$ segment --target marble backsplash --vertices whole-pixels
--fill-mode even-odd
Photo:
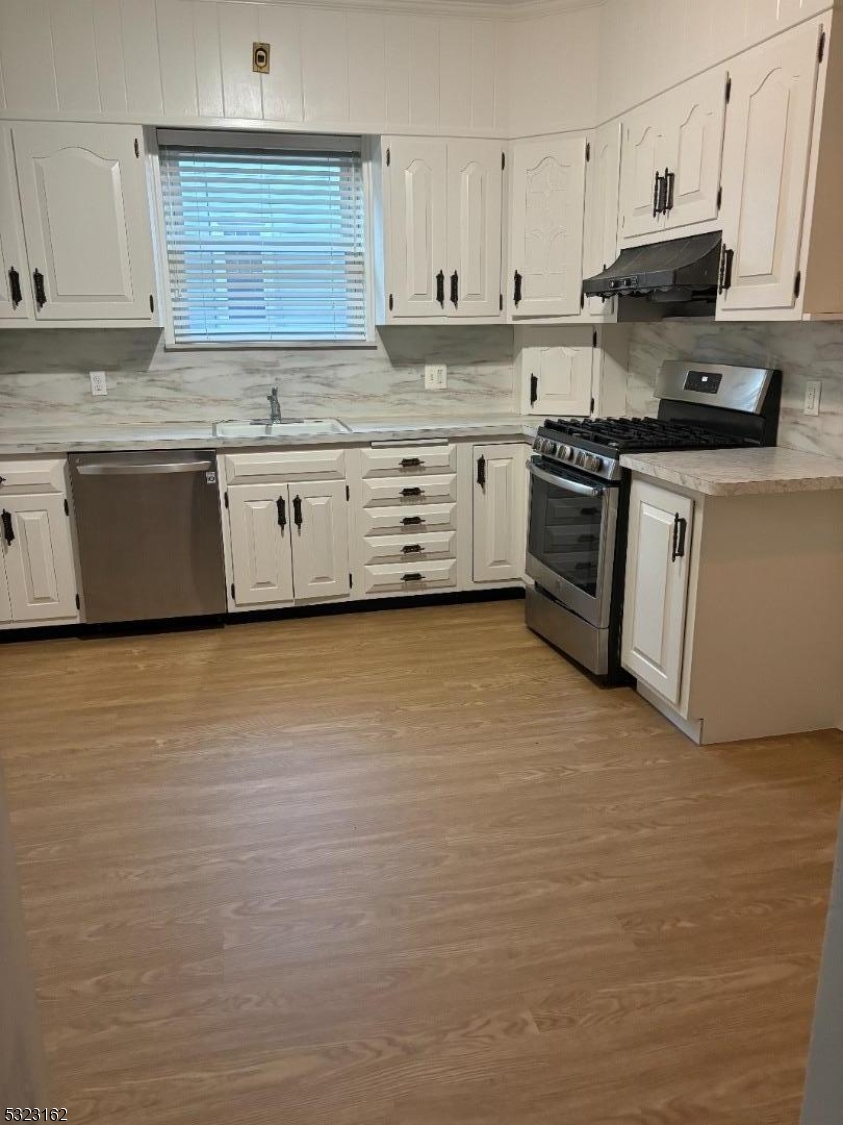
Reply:
[[[63,425],[211,421],[268,417],[267,392],[276,384],[283,414],[295,417],[457,416],[480,412],[517,413],[514,389],[513,330],[505,326],[483,327],[383,328],[376,348],[165,351],[161,332],[153,330],[18,330],[0,333],[0,429]],[[448,364],[448,387],[442,391],[424,391],[423,366],[430,362]],[[91,397],[89,375],[90,370],[107,371],[108,397]]]
[[[653,396],[659,366],[664,359],[694,359],[704,362],[727,362],[746,365],[781,368],[783,375],[783,389],[778,444],[806,451],[843,457],[843,324],[805,322],[797,324],[759,323],[729,325],[686,321],[682,322],[635,325],[631,333],[626,404],[628,415],[654,415],[658,403]],[[812,417],[802,414],[807,379],[823,380],[819,417]]]

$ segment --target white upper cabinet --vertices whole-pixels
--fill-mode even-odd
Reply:
[[[348,504],[345,482],[298,482],[289,486],[293,520],[293,586],[297,600],[348,596],[350,589],[348,518]]]
[[[551,329],[532,329],[540,338],[520,349],[519,361],[522,384],[522,412],[547,417],[588,416],[591,411],[593,368],[595,352],[592,328],[586,326]],[[553,338],[564,334],[564,339]]]
[[[447,214],[446,143],[433,139],[389,138],[385,148],[387,196],[387,263],[388,311],[397,318],[421,318],[443,315],[445,306],[445,268],[447,256]]]
[[[12,130],[24,226],[35,315],[39,321],[81,322],[112,321],[153,322],[154,273],[151,228],[141,130],[125,126],[49,124],[15,125]]]
[[[623,133],[623,172],[621,194],[621,235],[624,242],[631,242],[676,237],[688,228],[687,233],[697,233],[716,225],[726,102],[726,72],[717,69],[690,81],[634,111],[625,121]]]
[[[618,219],[621,155],[621,125],[613,122],[597,130],[593,136],[587,174],[584,262],[583,275],[587,278],[595,275],[614,263],[618,252]],[[614,320],[614,301],[604,301],[600,298],[586,298],[586,310],[593,320]]]
[[[584,137],[552,137],[518,141],[513,146],[511,188],[508,302],[512,318],[577,316],[581,313],[586,155],[586,141]]]
[[[447,190],[448,296],[449,314],[461,317],[498,317],[500,308],[502,214],[502,153],[500,144],[493,141],[455,140],[447,144]]]
[[[384,209],[385,213],[386,319],[472,318],[499,319],[502,210],[502,150],[499,142],[424,138],[384,138]]]
[[[685,641],[690,551],[694,505],[692,499],[636,479],[631,488],[625,595],[622,635],[622,663],[625,668],[671,703],[678,704],[682,685],[682,667]]]
[[[801,316],[796,279],[800,268],[803,221],[809,170],[819,50],[820,26],[814,21],[793,30],[738,58],[730,67],[732,84],[725,143],[723,174],[723,230],[726,291],[721,293],[718,304],[718,317],[741,319],[754,312],[774,312],[781,318]],[[841,206],[837,183],[837,210]]]
[[[30,320],[32,315],[32,303],[15,171],[10,128],[0,126],[0,320]]]

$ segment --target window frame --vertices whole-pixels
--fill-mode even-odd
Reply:
[[[150,174],[154,211],[154,245],[160,292],[162,296],[165,351],[312,350],[377,349],[375,323],[375,259],[373,142],[369,136],[267,131],[264,127],[252,130],[215,128],[211,129],[153,128],[146,130],[145,140],[150,162]],[[364,202],[364,279],[366,334],[364,339],[348,341],[324,339],[304,340],[178,341],[175,337],[164,206],[161,177],[159,132],[177,140],[217,144],[219,148],[335,149],[360,151]]]

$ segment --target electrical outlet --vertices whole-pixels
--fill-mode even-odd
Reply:
[[[93,396],[106,396],[108,392],[106,374],[104,371],[90,371],[91,392]]]
[[[438,390],[447,388],[447,366],[443,364],[425,365],[425,390]]]
[[[803,413],[809,416],[818,416],[820,411],[820,403],[822,382],[819,380],[808,380],[805,386],[805,395]]]

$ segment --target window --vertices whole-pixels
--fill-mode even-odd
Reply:
[[[173,343],[183,345],[364,343],[369,339],[363,170],[360,138],[293,137],[277,134],[215,134],[160,130],[159,159]]]

